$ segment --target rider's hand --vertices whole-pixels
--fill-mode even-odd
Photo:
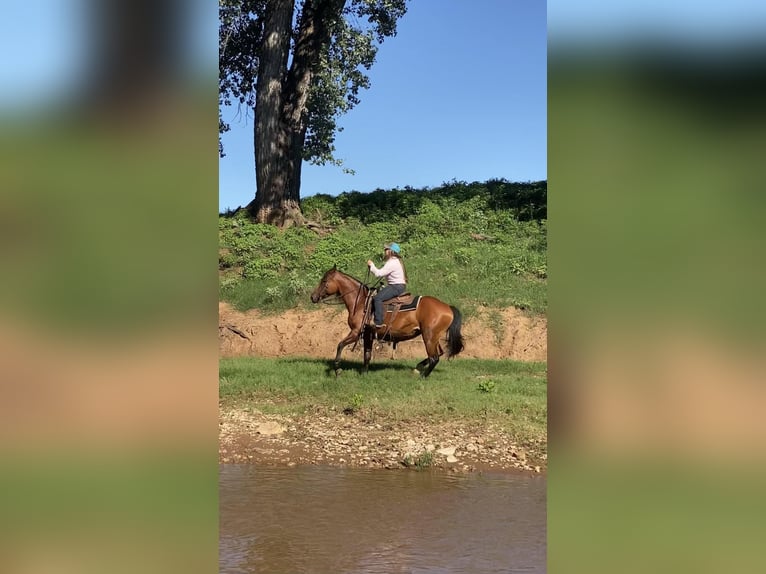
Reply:
[[[367,260],[367,266],[370,267],[373,265],[373,261],[371,260]]]

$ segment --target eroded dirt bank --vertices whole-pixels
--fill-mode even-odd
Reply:
[[[239,356],[256,356],[267,357],[296,356],[331,358],[339,341],[348,334],[347,315],[344,308],[336,306],[320,306],[315,310],[290,310],[278,315],[268,315],[255,310],[240,312],[222,301],[219,305],[219,354],[224,357]],[[466,319],[462,330],[466,346],[460,357],[490,359],[509,359],[527,361],[545,361],[547,352],[547,321],[545,317],[532,317],[514,308],[498,310],[480,309],[477,317]],[[398,344],[396,351],[396,358],[425,358],[422,339],[416,339]],[[389,357],[392,351],[387,345],[382,356]],[[351,357],[351,346],[344,350],[344,356]],[[361,355],[361,344],[355,351]]]

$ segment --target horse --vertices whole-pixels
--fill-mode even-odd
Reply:
[[[332,296],[340,298],[346,306],[350,331],[338,344],[334,364],[336,377],[341,372],[340,361],[342,350],[348,345],[363,337],[364,345],[364,359],[363,372],[367,372],[371,357],[374,338],[376,334],[381,335],[385,341],[396,343],[421,336],[428,356],[415,367],[423,378],[428,377],[438,363],[444,352],[439,342],[446,332],[448,359],[457,355],[465,348],[461,331],[462,315],[458,309],[430,296],[421,296],[415,311],[398,311],[391,322],[392,311],[386,311],[386,323],[388,327],[377,332],[373,326],[366,324],[372,289],[361,281],[340,271],[335,266],[324,274],[320,282],[311,295],[312,302],[316,304]]]

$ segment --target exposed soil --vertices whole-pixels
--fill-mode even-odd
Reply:
[[[222,301],[219,305],[219,352],[222,357],[241,356],[278,357],[295,356],[333,358],[338,342],[348,334],[347,314],[343,306],[319,306],[314,310],[290,310],[278,315],[263,314],[256,309],[241,313]],[[466,347],[459,357],[490,359],[509,359],[525,361],[545,361],[547,353],[547,318],[533,317],[515,308],[492,310],[480,308],[476,318],[465,319],[462,331]],[[422,339],[417,338],[410,341],[399,343],[395,352],[397,358],[424,359],[425,355]],[[393,350],[386,345],[383,357],[390,357]],[[352,357],[351,345],[344,350],[344,357]],[[361,344],[355,350],[361,357]]]
[[[527,444],[516,444],[503,431],[476,421],[451,421],[447,423],[418,422],[406,424],[372,421],[347,413],[288,416],[265,415],[256,409],[221,408],[219,420],[219,460],[223,463],[248,463],[290,466],[312,464],[391,469],[424,466],[467,472],[486,470],[502,471],[545,472],[547,465],[547,444],[544,440]],[[330,358],[334,355],[337,342],[348,333],[345,308],[321,306],[314,310],[291,310],[278,315],[265,314],[258,311],[239,312],[222,301],[219,305],[219,352],[222,357],[249,356],[271,357],[294,356]],[[547,320],[543,317],[533,317],[513,308],[498,310],[480,309],[477,317],[466,320],[463,327],[465,349],[460,357],[533,361],[545,361],[547,350]],[[389,346],[374,354],[373,361],[389,357],[423,359],[424,349],[421,339],[398,344],[396,352]],[[353,356],[349,346],[344,352],[344,358]],[[361,345],[354,351],[361,356]]]
[[[315,464],[369,468],[396,469],[419,466],[461,472],[488,471],[518,471],[534,473],[545,472],[547,465],[547,444],[543,441],[517,445],[503,432],[491,426],[471,421],[453,421],[435,424],[427,421],[408,424],[366,421],[351,414],[284,416],[266,415],[256,410],[221,409],[219,425],[219,461],[223,463],[252,463],[268,465],[287,466]]]

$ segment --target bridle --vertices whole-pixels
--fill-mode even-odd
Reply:
[[[368,286],[364,283],[350,276],[340,273],[343,275],[359,283],[359,286],[342,293],[336,293],[332,295],[326,294],[327,280],[324,278],[320,286],[320,293],[325,293],[319,297],[319,302],[329,305],[345,304],[345,300],[343,298],[347,295],[355,291],[357,292],[354,301],[354,308],[350,311],[352,315],[356,313],[357,309],[357,305],[363,288]],[[330,302],[330,297],[334,297],[333,302]],[[368,277],[369,275],[369,268],[368,270]]]

